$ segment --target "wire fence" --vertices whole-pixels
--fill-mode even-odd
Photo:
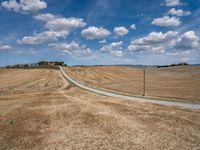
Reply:
[[[196,101],[200,102],[200,67],[196,67],[192,68],[188,67],[183,67],[157,68],[136,68],[124,67],[102,66],[97,67],[65,67],[64,69],[70,77],[82,84],[87,86],[125,95],[143,96],[160,97],[165,98],[185,100]]]

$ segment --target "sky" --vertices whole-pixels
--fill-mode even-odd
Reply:
[[[200,0],[0,0],[0,66],[24,63],[31,63],[43,60],[52,61],[63,61],[69,65],[101,65],[124,64],[160,65],[185,62],[192,64],[200,64]]]

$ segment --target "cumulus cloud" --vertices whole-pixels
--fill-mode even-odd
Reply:
[[[166,33],[158,32],[153,32],[148,35],[145,37],[139,38],[131,41],[130,45],[128,46],[128,50],[134,52],[144,52],[144,51],[152,53],[163,53],[167,51],[173,51],[173,54],[180,54],[180,52],[176,52],[181,50],[181,54],[187,51],[193,51],[191,50],[199,51],[200,49],[200,40],[198,36],[197,35],[196,36],[194,31],[188,31],[182,34],[178,34],[178,32],[170,31]]]
[[[71,30],[79,27],[83,27],[87,24],[82,20],[84,19],[80,18],[70,17],[72,18],[58,18],[54,20],[50,21],[49,20],[46,24],[46,27],[51,30],[57,31],[60,30]]]
[[[152,32],[148,35],[145,37],[144,37],[134,40],[133,39],[128,47],[128,50],[131,51],[147,51],[155,53],[164,53],[165,51],[165,47],[167,47],[168,46],[170,42],[169,41],[176,37],[178,33],[173,31],[168,31],[167,33],[157,32]]]
[[[130,29],[135,30],[136,29],[136,25],[134,24],[133,23],[130,27]]]
[[[5,45],[0,42],[0,50],[7,50],[11,49],[11,46],[9,45]]]
[[[176,49],[187,50],[195,49],[199,48],[200,50],[199,45],[200,47],[200,41],[199,37],[196,36],[194,31],[188,31],[186,32],[178,38],[175,44],[175,47]]]
[[[120,57],[124,56],[123,55],[122,46],[123,42],[121,41],[119,42],[114,42],[108,45],[103,46],[100,50],[100,52],[107,53],[113,56]]]
[[[152,32],[148,35],[145,37],[134,40],[134,44],[140,45],[144,45],[153,44],[164,42],[176,36],[178,33],[174,31],[168,31],[167,33],[157,32]]]
[[[47,13],[43,14],[39,14],[32,17],[35,19],[41,21],[47,22],[53,20],[57,18],[57,16],[50,13]]]
[[[161,18],[155,18],[152,22],[151,24],[161,26],[168,27],[172,26],[170,27],[175,27],[181,25],[181,22],[179,18],[175,17],[173,17],[165,16]]]
[[[45,22],[46,24],[45,23],[46,28],[49,28],[47,29],[55,31],[68,30],[72,30],[80,27],[84,27],[86,24],[82,18],[74,18],[76,17],[65,18],[61,16],[54,15],[49,13],[45,14],[40,14],[32,17],[34,18],[34,19]]]
[[[166,13],[168,14],[177,16],[181,17],[179,16],[187,16],[191,14],[191,12],[189,11],[185,11],[181,9],[178,9],[172,8]]]
[[[166,55],[169,56],[178,56],[191,54],[191,51],[187,50],[188,51],[181,51],[171,52],[167,52]]]
[[[87,39],[93,40],[91,39],[101,39],[106,37],[110,35],[111,33],[111,32],[104,28],[100,27],[100,28],[94,26],[90,26],[92,27],[88,27],[87,29],[82,30],[81,35]]]
[[[6,0],[8,1],[4,1],[1,3],[2,7],[10,11],[20,12],[22,13],[31,12],[38,11],[47,7],[47,3],[41,0],[21,0],[18,2],[15,0]]]
[[[131,44],[130,46],[129,44],[129,48],[128,46],[129,51],[136,52],[146,52],[144,51],[152,53],[160,54],[165,52],[165,47],[164,46],[156,45],[137,45]]]
[[[16,41],[20,44],[39,44],[50,41],[54,41],[58,39],[59,38],[66,38],[69,34],[71,32],[77,28],[82,27],[84,27],[86,24],[82,18],[77,18],[73,17],[69,18],[65,18],[61,16],[59,16],[52,14],[49,13],[45,14],[39,14],[32,17],[35,19],[41,21],[45,23],[45,26],[48,30],[32,36],[26,36],[21,39],[19,39]]]
[[[126,27],[121,26],[119,27],[115,27],[114,29],[114,33],[115,31],[116,35],[121,36],[123,36],[129,33],[128,29],[124,28]]]
[[[172,7],[181,5],[183,4],[179,1],[181,0],[166,0],[164,4],[167,6]]]
[[[32,36],[25,36],[21,39],[19,39],[18,38],[17,43],[22,44],[28,44],[33,45],[40,44],[44,42],[53,41],[57,40],[59,38],[64,38],[70,33],[67,31],[44,31],[44,32],[37,34],[36,34]]]
[[[103,44],[107,42],[105,39],[98,42],[101,44]]]
[[[67,54],[71,54],[79,56],[87,56],[92,54],[92,52],[90,48],[86,48],[88,47],[85,45],[81,45],[78,43],[74,41],[70,42],[72,43],[66,43],[68,42],[62,43],[55,43],[49,44],[49,46],[55,48],[53,49],[59,50],[63,53]]]

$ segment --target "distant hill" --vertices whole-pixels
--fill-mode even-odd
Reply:
[[[190,64],[184,63],[180,63],[176,64],[164,65],[144,65],[136,64],[138,65],[126,64],[122,64],[108,65],[76,65],[72,67],[91,67],[106,66],[117,66],[126,67],[139,68],[150,67],[161,68],[168,67],[183,66],[190,66]],[[194,64],[191,66],[198,66],[198,64]]]
[[[200,66],[200,64],[191,64],[191,66]]]

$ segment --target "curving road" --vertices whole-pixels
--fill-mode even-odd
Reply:
[[[105,91],[99,90],[100,89],[96,89],[89,87],[88,87],[79,83],[68,76],[66,72],[63,70],[61,66],[60,65],[60,70],[64,78],[69,81],[73,83],[77,86],[85,90],[86,90],[99,94],[103,95],[117,98],[121,99],[134,101],[148,103],[161,105],[168,106],[172,106],[181,108],[188,109],[200,110],[200,104],[198,104],[182,102],[169,101],[165,101],[157,99],[153,100],[154,99],[140,98],[131,96],[127,96],[118,94]]]

